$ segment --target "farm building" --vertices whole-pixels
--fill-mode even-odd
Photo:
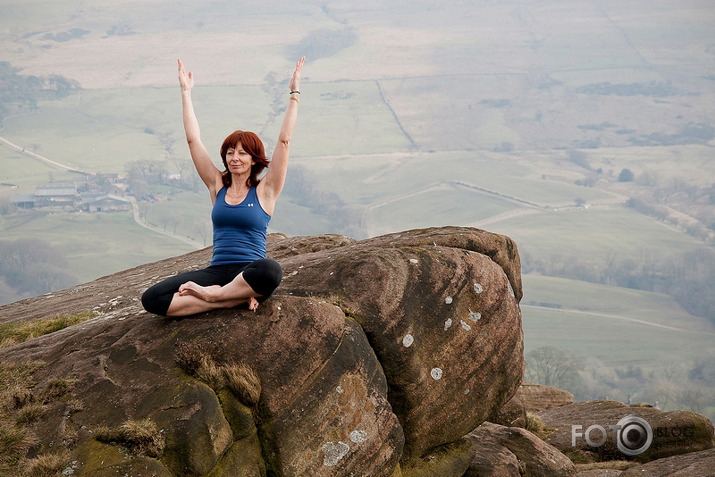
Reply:
[[[49,183],[36,186],[34,203],[35,207],[62,206],[74,206],[78,200],[78,195],[75,185],[71,183]]]
[[[107,212],[126,211],[132,208],[130,201],[121,197],[113,195],[102,195],[102,196],[87,198],[82,201],[81,209],[90,212]]]

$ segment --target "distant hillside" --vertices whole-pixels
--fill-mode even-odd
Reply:
[[[614,360],[607,366],[642,366],[645,373],[663,358],[692,370],[715,344],[707,320],[715,320],[712,258],[715,253],[715,161],[715,77],[712,72],[713,9],[705,2],[611,2],[569,1],[461,3],[435,6],[434,2],[305,2],[288,5],[278,1],[197,4],[188,0],[143,2],[41,3],[12,0],[0,6],[0,44],[13,75],[24,78],[60,76],[82,88],[63,98],[38,97],[36,108],[14,109],[4,117],[1,137],[70,168],[131,177],[143,221],[177,240],[139,227],[129,213],[81,214],[61,210],[17,211],[8,206],[10,195],[31,193],[39,183],[72,181],[77,176],[0,145],[0,233],[4,242],[40,237],[65,256],[68,272],[81,282],[191,250],[185,241],[210,245],[209,199],[192,168],[184,138],[176,76],[177,56],[196,74],[194,100],[205,143],[219,165],[218,149],[226,134],[236,128],[257,131],[272,151],[287,98],[287,81],[297,54],[308,53],[287,186],[271,222],[271,230],[293,235],[344,233],[358,238],[421,227],[455,225],[479,227],[511,237],[518,245],[532,283],[548,284],[525,289],[525,300],[540,308],[524,308],[526,347],[556,346],[584,359]],[[697,322],[702,332],[690,346],[655,327],[632,319],[680,329]],[[587,324],[604,333],[598,342],[577,332]],[[629,380],[629,392],[643,392],[642,385]]]

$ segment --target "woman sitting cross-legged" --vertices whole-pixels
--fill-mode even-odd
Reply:
[[[147,311],[164,316],[187,316],[219,308],[228,308],[246,304],[251,311],[272,294],[282,280],[282,269],[276,261],[266,257],[266,239],[267,227],[286,178],[290,141],[297,117],[300,79],[304,58],[300,58],[290,81],[290,97],[271,162],[267,160],[261,140],[252,132],[236,130],[224,140],[220,153],[225,168],[223,172],[216,168],[200,138],[200,131],[191,98],[194,79],[191,71],[187,74],[181,61],[178,62],[182,99],[183,121],[191,156],[198,173],[209,191],[213,205],[211,217],[213,224],[213,256],[209,267],[201,270],[186,272],[169,278],[150,287],[142,296],[142,304]],[[258,175],[270,164],[267,173],[259,180]]]

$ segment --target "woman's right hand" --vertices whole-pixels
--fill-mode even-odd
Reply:
[[[193,88],[194,84],[193,74],[192,72],[186,73],[182,60],[178,59],[178,65],[179,81],[181,88],[182,92],[185,91],[189,91]]]

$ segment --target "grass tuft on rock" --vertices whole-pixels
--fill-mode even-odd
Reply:
[[[542,421],[540,417],[533,413],[527,412],[526,421],[526,429],[538,437],[543,440],[545,439],[556,430],[556,429],[547,425]]]
[[[0,324],[0,348],[4,348],[28,341],[34,338],[58,331],[65,328],[87,320],[96,316],[96,312],[86,311],[71,315],[60,315],[50,318],[38,320],[30,322],[13,322]]]
[[[144,455],[149,457],[158,458],[164,453],[165,441],[163,434],[158,429],[155,423],[148,418],[139,420],[129,420],[117,428],[100,427],[95,432],[95,436],[98,441],[109,444],[117,444],[125,447],[134,454],[139,455]]]
[[[216,393],[226,386],[226,381],[223,370],[223,367],[217,364],[213,359],[205,356],[202,360],[198,369],[196,372],[196,376],[211,387]]]
[[[256,372],[248,365],[244,363],[238,363],[240,364],[230,365],[223,368],[226,382],[228,387],[235,396],[244,404],[254,409],[257,409],[261,392],[261,385],[260,380]]]
[[[31,447],[37,443],[37,439],[25,427],[19,427],[4,421],[0,421],[0,463],[5,464],[15,464]]]
[[[47,408],[44,404],[38,403],[31,403],[22,407],[16,411],[16,415],[15,420],[18,425],[23,425],[32,423],[38,420],[47,413]]]
[[[74,387],[76,380],[72,378],[66,377],[64,378],[54,378],[48,381],[43,390],[40,392],[40,399],[46,402],[55,400],[70,392]]]
[[[41,455],[35,458],[24,461],[22,477],[52,477],[64,475],[63,471],[71,465],[71,456],[68,450],[57,453],[53,453]]]

